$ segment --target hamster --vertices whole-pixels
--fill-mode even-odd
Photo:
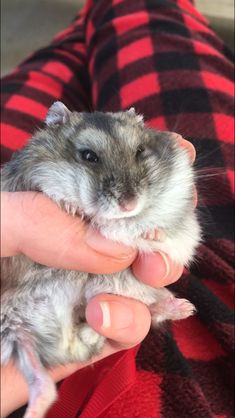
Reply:
[[[55,102],[48,111],[45,122],[45,128],[38,131],[27,145],[13,156],[12,160],[2,168],[2,191],[41,191],[69,213],[84,217],[107,238],[136,248],[141,252],[162,251],[177,262],[187,266],[193,258],[202,235],[193,202],[195,176],[187,151],[178,145],[177,134],[151,129],[144,125],[143,117],[132,108],[127,111],[86,113],[70,112],[62,102]],[[130,269],[109,275],[95,275],[81,272],[55,269],[40,265],[23,256],[3,259],[2,265],[1,361],[4,365],[11,359],[15,361],[29,385],[29,404],[24,418],[42,418],[57,396],[55,386],[46,369],[62,364],[87,361],[102,350],[105,340],[86,323],[85,308],[90,299],[100,293],[111,293],[136,299],[148,305],[152,315],[152,323],[157,324],[163,321],[186,318],[194,313],[195,308],[188,300],[176,298],[167,288],[154,289],[136,280]]]

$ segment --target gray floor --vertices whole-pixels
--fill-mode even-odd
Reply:
[[[8,72],[23,59],[32,52],[42,46],[46,45],[56,33],[63,29],[69,24],[83,4],[85,0],[1,0],[1,74],[3,75]]]
[[[73,18],[85,0],[1,0],[1,74],[3,75],[7,73],[25,57],[38,48],[47,44],[56,33],[66,27]],[[233,27],[231,21],[219,18],[215,18],[211,23],[218,32],[231,47],[234,47],[233,34]]]

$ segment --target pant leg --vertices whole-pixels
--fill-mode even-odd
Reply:
[[[148,124],[157,128],[177,131],[194,144],[198,155],[196,166],[199,170],[211,169],[220,173],[226,170],[226,176],[205,178],[198,184],[200,203],[211,206],[211,210],[205,214],[211,223],[220,219],[216,211],[217,206],[223,202],[224,210],[226,214],[223,224],[215,226],[218,234],[231,238],[231,228],[229,227],[233,186],[234,98],[234,67],[228,51],[221,40],[214,33],[206,21],[188,0],[148,0],[112,1],[104,0],[95,2],[90,9],[88,24],[86,26],[86,37],[89,74],[93,82],[91,87],[93,106],[100,110],[114,110],[135,106],[138,113],[143,113]]]
[[[134,106],[139,113],[143,113],[148,124],[155,128],[175,130],[194,143],[198,155],[196,165],[199,175],[199,214],[204,232],[204,242],[199,249],[198,258],[190,273],[172,287],[177,294],[191,300],[197,307],[197,316],[170,325],[163,330],[153,331],[142,345],[138,355],[139,378],[134,389],[119,399],[104,416],[111,417],[131,416],[140,417],[202,417],[231,416],[233,410],[232,401],[232,376],[233,296],[232,287],[234,274],[233,261],[233,198],[232,189],[234,176],[233,149],[234,134],[233,103],[233,67],[229,52],[208,25],[206,21],[188,0],[112,0],[92,1],[86,27],[86,38],[89,74],[92,81],[92,99],[94,108],[101,110],[117,110]]]
[[[232,324],[230,307],[232,303],[231,286],[232,273],[231,234],[229,227],[231,201],[230,178],[227,173],[232,173],[231,157],[231,63],[223,52],[224,46],[207,26],[205,22],[188,1],[156,1],[124,0],[103,1],[88,2],[85,16],[85,33],[83,54],[80,50],[74,55],[74,42],[78,35],[67,30],[64,37],[70,37],[70,41],[63,46],[63,40],[59,38],[60,45],[56,53],[56,67],[63,59],[63,66],[53,75],[54,65],[47,67],[43,78],[42,99],[33,99],[32,107],[22,108],[11,103],[4,108],[7,133],[6,145],[12,149],[22,145],[36,125],[40,124],[46,109],[55,99],[63,99],[68,106],[78,109],[87,109],[90,105],[86,100],[80,104],[80,95],[75,96],[82,86],[70,89],[72,80],[78,82],[78,74],[84,66],[79,62],[87,51],[89,75],[92,82],[92,104],[95,108],[105,110],[116,110],[134,105],[138,111],[145,114],[145,118],[151,126],[177,130],[193,142],[202,158],[202,166],[216,168],[221,167],[225,169],[226,176],[215,180],[214,187],[206,191],[207,203],[215,229],[212,234],[207,234],[194,275],[188,275],[175,287],[178,293],[194,301],[198,309],[198,316],[150,334],[138,354],[138,371],[135,384],[127,391],[122,392],[116,401],[110,403],[102,416],[119,418],[127,417],[210,417],[231,415],[231,348]],[[37,54],[17,70],[14,86],[13,79],[8,79],[9,85],[5,98],[7,104],[13,94],[32,99],[31,93],[22,94],[21,89],[28,80],[29,69],[32,64],[36,74],[41,74],[41,60],[52,62],[53,45],[47,52],[46,59]],[[57,81],[62,91],[55,85],[48,97],[44,90],[45,81],[49,71],[49,81]],[[68,417],[66,398],[62,399],[64,417]],[[61,51],[65,46],[70,58],[62,59]],[[41,91],[34,78],[33,93]],[[79,414],[86,416],[85,400]],[[7,114],[16,108],[17,112],[7,119]],[[34,104],[39,101],[39,105],[36,112]],[[110,391],[117,382],[110,383]],[[208,105],[203,104],[206,96]],[[82,84],[89,85],[89,79]],[[66,78],[66,69],[70,75]]]
[[[17,67],[13,72],[2,79],[2,93],[1,98],[2,110],[1,114],[2,162],[7,161],[10,157],[13,151],[23,146],[37,128],[41,126],[47,111],[51,104],[57,100],[62,100],[70,109],[77,110],[90,110],[91,106],[90,93],[90,83],[86,67],[86,50],[84,38],[84,21],[83,12],[80,13],[69,27],[55,37],[51,44],[39,50],[33,54]]]

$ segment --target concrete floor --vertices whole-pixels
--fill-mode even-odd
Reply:
[[[47,44],[56,33],[66,27],[78,11],[85,0],[1,0],[1,74],[3,75],[7,73],[32,52],[38,48]],[[233,19],[212,17],[211,23],[220,35],[233,49],[234,47],[233,35],[234,29]],[[203,0],[197,0],[199,8]],[[212,7],[214,1],[210,0]]]
[[[1,74],[3,75],[7,73],[25,58],[32,52],[48,43],[54,35],[65,28],[71,21],[84,3],[84,0],[1,0]]]

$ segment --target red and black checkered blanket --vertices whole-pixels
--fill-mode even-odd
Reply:
[[[176,131],[192,142],[197,152],[199,210],[204,232],[204,242],[199,249],[197,261],[190,272],[185,272],[184,277],[171,287],[178,295],[191,300],[198,310],[195,316],[179,322],[167,324],[162,330],[151,331],[139,349],[128,350],[104,360],[92,367],[81,370],[60,384],[60,399],[48,414],[48,418],[104,418],[222,418],[234,416],[233,401],[233,282],[234,278],[233,215],[234,156],[233,147],[234,122],[233,81],[233,67],[231,54],[189,0],[89,0],[82,11],[65,31],[57,36],[49,46],[36,52],[2,81],[2,160],[8,160],[12,152],[22,146],[28,139],[33,131],[40,126],[49,106],[56,100],[62,100],[69,108],[77,110],[108,110],[115,111],[134,106],[139,113],[143,113],[148,124],[153,127]]]

